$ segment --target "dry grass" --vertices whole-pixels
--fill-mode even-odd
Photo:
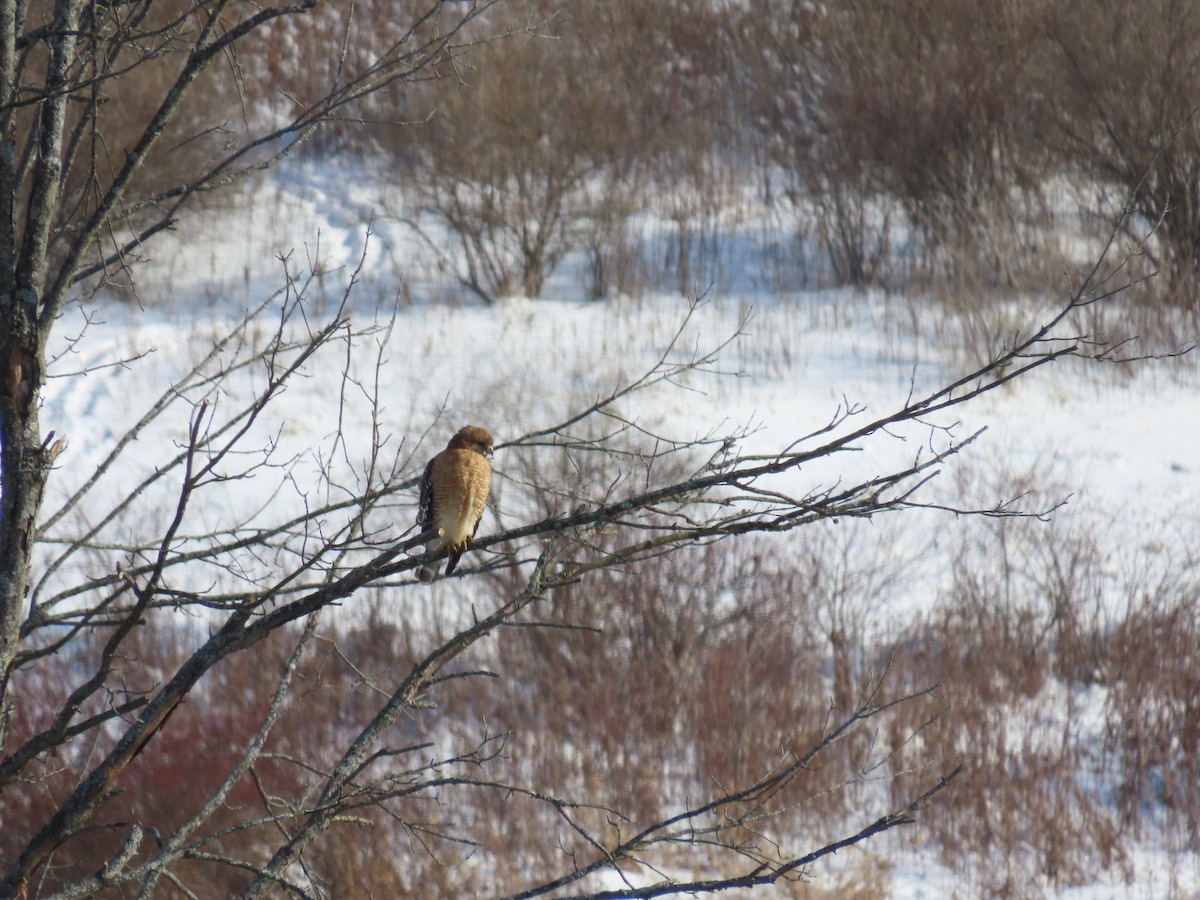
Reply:
[[[1005,896],[1091,882],[1099,872],[1128,873],[1135,842],[1158,829],[1193,835],[1200,821],[1200,638],[1195,561],[1154,569],[1131,558],[1114,595],[1110,555],[1085,531],[1046,533],[1041,523],[1016,520],[964,530],[953,587],[937,607],[912,621],[899,644],[849,616],[835,632],[829,576],[845,559],[787,559],[768,544],[718,544],[556,592],[535,613],[541,627],[512,628],[472,662],[500,676],[485,682],[452,682],[438,694],[439,709],[416,711],[397,743],[433,739],[435,755],[489,733],[504,736],[503,751],[488,764],[487,776],[564,797],[587,797],[638,822],[648,822],[720,787],[732,789],[769,769],[784,753],[802,751],[859,691],[868,672],[887,670],[884,699],[917,685],[940,683],[939,697],[927,704],[905,704],[880,728],[855,734],[808,773],[768,829],[790,847],[810,847],[879,812],[878,777],[898,803],[924,773],[963,766],[963,775],[911,832],[914,844],[935,843],[945,863],[980,895]],[[561,869],[573,840],[551,808],[527,798],[478,787],[395,803],[328,832],[307,863],[340,894],[491,891]],[[123,778],[139,807],[113,800],[110,817],[170,826],[220,780],[235,751],[253,730],[288,647],[281,637],[251,659],[233,658],[172,719],[157,748]],[[302,749],[318,763],[379,702],[376,691],[409,666],[403,646],[421,637],[380,619],[348,632],[333,628],[301,669],[302,687],[271,740],[279,760],[255,768],[264,791],[299,800],[314,783],[315,775],[282,761]],[[880,863],[789,887],[793,897],[886,896],[886,863],[911,851],[891,847]],[[185,648],[187,632],[148,628],[129,655],[123,677],[135,683],[158,677]],[[65,877],[85,871],[119,843],[119,834],[99,828],[56,853],[55,874]],[[69,759],[47,764],[20,802],[45,808],[71,784]],[[213,830],[262,812],[260,793],[249,780],[237,788]],[[439,823],[453,821],[480,845],[475,850],[437,838]],[[579,816],[606,841],[622,833],[610,813]],[[53,669],[82,662],[55,656],[21,678],[53,679]],[[241,875],[224,873],[209,896],[237,890]],[[23,837],[19,828],[5,828],[5,844]],[[886,591],[874,574],[858,583]],[[257,839],[252,832],[239,838],[241,851]]]

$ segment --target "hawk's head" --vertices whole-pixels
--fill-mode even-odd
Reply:
[[[461,429],[453,436],[446,449],[469,449],[487,456],[491,456],[494,449],[492,436],[486,429],[476,426],[470,425]]]

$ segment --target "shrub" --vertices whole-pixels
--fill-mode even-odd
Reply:
[[[1032,59],[1036,59],[1038,24],[1024,5],[927,0],[901,5],[851,1],[832,8],[760,3],[745,15],[743,56],[750,61],[748,109],[767,147],[768,159],[785,173],[797,197],[814,204],[834,273],[846,280],[860,284],[881,278],[884,254],[898,243],[886,211],[892,203],[905,214],[907,251],[927,266],[941,266],[952,275],[1010,282],[1024,261],[1027,229],[1041,224],[1041,209],[1036,200],[1046,163],[1028,127],[1041,114],[1030,85]]]
[[[1065,168],[1094,185],[1093,209],[1113,226],[1121,226],[1140,243],[1147,230],[1154,232],[1144,246],[1151,266],[1163,272],[1170,286],[1184,288],[1168,292],[1170,302],[1191,307],[1196,303],[1195,277],[1200,258],[1200,126],[1195,99],[1200,95],[1200,24],[1194,5],[1186,0],[1151,0],[1131,16],[1127,6],[1118,2],[1083,3],[1071,1],[1053,5],[1047,17],[1047,29],[1053,40],[1052,65],[1047,65],[1047,95],[1055,99],[1048,137]]]

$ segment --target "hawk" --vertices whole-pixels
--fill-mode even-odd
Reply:
[[[488,431],[478,426],[465,426],[451,438],[446,448],[429,461],[420,480],[419,509],[417,522],[422,531],[436,530],[438,536],[426,545],[429,552],[445,549],[449,551],[445,575],[451,575],[463,553],[468,548],[480,522],[489,493],[492,468],[488,458],[493,453],[493,439]],[[437,577],[440,561],[423,565],[417,573],[421,583],[429,584]]]

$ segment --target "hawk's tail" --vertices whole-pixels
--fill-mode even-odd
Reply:
[[[445,576],[449,576],[453,572],[462,556],[464,551],[462,548],[458,550],[451,550],[448,555],[448,560],[445,572]]]
[[[419,581],[424,584],[429,584],[438,578],[441,561],[437,560],[423,565],[418,569],[417,576]],[[448,576],[453,573],[466,548],[449,551],[444,575]]]

